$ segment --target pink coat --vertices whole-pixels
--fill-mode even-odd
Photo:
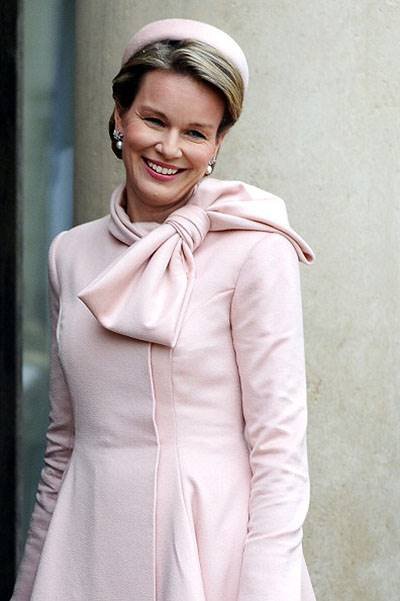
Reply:
[[[314,252],[289,224],[283,199],[244,183],[206,179],[198,186],[186,205],[170,214],[164,222],[130,222],[124,207],[124,184],[119,185],[111,196],[110,214],[58,234],[49,248],[49,283],[52,335],[50,386],[50,411],[45,458],[23,558],[19,568],[12,601],[316,601],[302,550],[303,524],[308,511],[310,492],[306,438],[307,417],[306,384],[299,261],[311,264]]]

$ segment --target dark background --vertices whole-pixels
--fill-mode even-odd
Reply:
[[[1,0],[0,5],[0,36],[1,42],[0,71],[0,166],[0,327],[0,491],[0,600],[6,601],[10,598],[14,581],[15,563],[16,446],[16,409],[20,386],[19,350],[20,339],[17,329],[19,305],[18,298],[20,289],[17,274],[21,272],[17,269],[20,258],[18,253],[20,229],[20,222],[18,215],[16,180],[17,160],[17,78],[16,74],[17,58],[17,25],[18,1]]]

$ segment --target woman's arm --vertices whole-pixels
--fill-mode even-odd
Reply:
[[[307,410],[302,308],[299,263],[298,256],[290,241],[278,233],[267,233],[264,238],[253,246],[240,271],[232,303],[231,314],[232,332],[242,391],[242,403],[252,476],[250,497],[248,530],[243,555],[238,601],[301,601],[302,569],[302,527],[308,510],[310,492],[306,440]]]
[[[49,311],[51,326],[50,369],[49,384],[49,397],[50,407],[44,461],[36,494],[36,500],[32,514],[22,559],[18,568],[17,576],[11,601],[29,601],[43,545],[62,481],[63,475],[70,459],[73,447],[74,434],[72,409],[69,394],[58,355],[57,332],[57,325],[60,307],[60,294],[55,255],[57,243],[64,232],[62,232],[53,239],[49,249],[48,257]]]

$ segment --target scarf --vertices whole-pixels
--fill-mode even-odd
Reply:
[[[295,248],[301,262],[308,264],[314,261],[315,256],[311,248],[290,226],[284,200],[270,193],[240,181],[230,181],[207,178],[197,185],[186,204],[169,214],[164,222],[149,228],[139,226],[143,222],[132,223],[123,206],[125,184],[119,184],[111,195],[108,227],[109,233],[128,247],[79,293],[78,297],[87,307],[103,327],[119,334],[173,348],[177,341],[196,275],[194,254],[209,231],[225,231],[235,229],[277,232],[288,238]]]

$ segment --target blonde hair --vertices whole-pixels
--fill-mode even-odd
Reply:
[[[128,110],[140,88],[141,81],[145,74],[155,69],[166,70],[189,75],[209,86],[223,99],[225,107],[224,114],[218,130],[218,135],[233,126],[241,114],[244,96],[244,85],[240,72],[212,46],[196,40],[188,40],[176,41],[167,40],[150,44],[134,54],[126,61],[112,81],[112,95],[121,114]],[[109,120],[109,134],[111,139],[113,151],[118,158],[122,158],[122,151],[116,147],[116,141],[113,136],[115,125],[114,110]]]

